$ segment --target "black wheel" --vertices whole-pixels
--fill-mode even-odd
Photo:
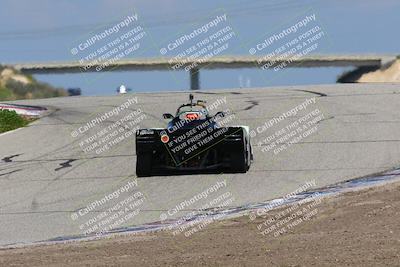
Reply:
[[[231,155],[231,170],[236,173],[245,173],[247,170],[248,169],[246,159],[246,154],[244,153],[235,153]]]
[[[136,175],[139,177],[151,176],[152,158],[152,154],[150,153],[139,153],[141,154],[137,154],[136,169]]]
[[[243,138],[242,143],[243,141],[242,146],[244,147],[237,152],[233,152],[231,155],[231,170],[236,173],[245,173],[248,169],[247,150],[245,145],[245,141]]]

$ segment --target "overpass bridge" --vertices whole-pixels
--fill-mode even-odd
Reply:
[[[195,90],[200,88],[200,69],[222,69],[245,68],[262,68],[266,66],[281,66],[285,68],[290,67],[304,67],[308,68],[313,67],[353,67],[357,68],[358,73],[365,72],[380,68],[393,61],[397,57],[394,55],[314,55],[310,56],[304,56],[297,58],[285,58],[281,56],[270,57],[256,56],[221,56],[204,59],[197,59],[183,58],[176,60],[173,58],[149,58],[125,59],[112,62],[108,62],[107,67],[102,63],[92,63],[88,69],[78,61],[64,62],[51,62],[37,63],[15,64],[11,66],[24,73],[29,74],[75,73],[88,72],[111,71],[150,71],[155,70],[170,71],[183,70],[187,69],[190,76],[190,88]]]

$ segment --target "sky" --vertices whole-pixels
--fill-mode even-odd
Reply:
[[[355,0],[351,1],[341,0],[328,1],[322,0],[256,0],[252,1],[238,0],[155,0],[151,1],[113,0],[34,0],[0,0],[1,7],[0,12],[0,64],[15,63],[70,61],[81,59],[92,52],[139,25],[146,36],[139,41],[140,47],[123,58],[140,58],[163,57],[160,51],[183,35],[191,33],[219,16],[226,14],[226,20],[215,27],[207,33],[203,33],[164,55],[173,57],[217,31],[227,27],[235,34],[227,43],[229,47],[217,55],[249,55],[249,49],[271,36],[291,27],[306,17],[315,14],[315,21],[304,27],[304,32],[317,26],[324,35],[317,41],[318,47],[309,54],[399,54],[400,37],[397,28],[400,23],[400,1],[392,0]],[[134,91],[188,90],[189,84],[189,74],[184,71],[174,71],[131,71],[91,73],[35,75],[39,80],[66,88],[81,87],[85,95],[113,95],[120,84],[125,84]],[[277,71],[254,69],[205,70],[200,71],[201,88],[207,89],[220,88],[332,83],[347,68],[293,68]],[[111,34],[86,50],[74,56],[71,50],[87,39],[119,23],[131,14],[137,14],[139,18],[123,31]],[[258,55],[265,55],[302,33],[300,29],[296,34],[292,34],[274,43],[275,47],[270,47],[262,51],[257,51]]]

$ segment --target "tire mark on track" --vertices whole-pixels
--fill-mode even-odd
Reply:
[[[259,102],[258,101],[250,100],[252,101],[247,101],[245,102],[249,102],[251,105],[243,109],[244,110],[249,110],[259,105]]]
[[[295,90],[298,91],[305,92],[317,95],[321,97],[324,97],[329,96],[327,94],[319,92],[308,90]]]
[[[16,169],[18,170],[14,170],[6,173],[0,174],[0,176],[6,176],[7,174],[7,176],[13,173],[15,173],[22,170],[23,169]]]
[[[12,162],[13,162],[12,159],[12,158],[17,157],[23,154],[14,154],[16,155],[7,156],[2,159],[2,161],[7,163]]]
[[[78,159],[70,159],[64,162],[59,164],[61,167],[55,169],[53,170],[58,171],[65,168],[72,167],[71,163],[77,160]]]

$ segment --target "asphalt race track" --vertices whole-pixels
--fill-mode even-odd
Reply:
[[[315,86],[197,91],[194,98],[206,100],[209,104],[226,97],[226,102],[220,109],[229,109],[236,115],[232,125],[247,125],[254,130],[266,122],[292,109],[306,100],[315,97],[316,103],[310,105],[300,113],[255,136],[252,140],[254,152],[254,161],[249,172],[245,174],[223,174],[164,176],[138,178],[136,191],[142,192],[146,197],[139,213],[122,225],[139,225],[160,220],[160,214],[167,214],[167,219],[176,218],[200,207],[205,201],[198,201],[171,215],[167,211],[221,181],[226,181],[226,186],[219,192],[229,192],[235,198],[230,207],[263,201],[290,193],[313,179],[319,187],[400,166],[400,87],[394,84],[347,84]],[[71,97],[15,102],[21,104],[44,106],[50,110],[49,114],[25,128],[0,135],[0,245],[27,243],[65,236],[83,234],[79,226],[90,218],[90,214],[75,221],[70,217],[80,209],[136,179],[135,172],[135,148],[133,135],[120,141],[107,150],[98,154],[93,150],[85,153],[79,144],[105,127],[112,124],[136,109],[141,109],[147,117],[140,123],[141,127],[164,127],[165,123],[161,118],[162,112],[174,113],[178,105],[187,101],[189,92],[165,92],[161,93],[143,93],[104,97]],[[314,109],[319,109],[325,118],[317,124],[317,131],[277,154],[272,151],[262,152],[257,143]],[[138,103],[130,105],[129,109],[106,120],[90,130],[75,137],[70,134],[88,122],[122,104],[132,97],[137,97]],[[118,199],[112,199],[101,208],[111,207]]]

